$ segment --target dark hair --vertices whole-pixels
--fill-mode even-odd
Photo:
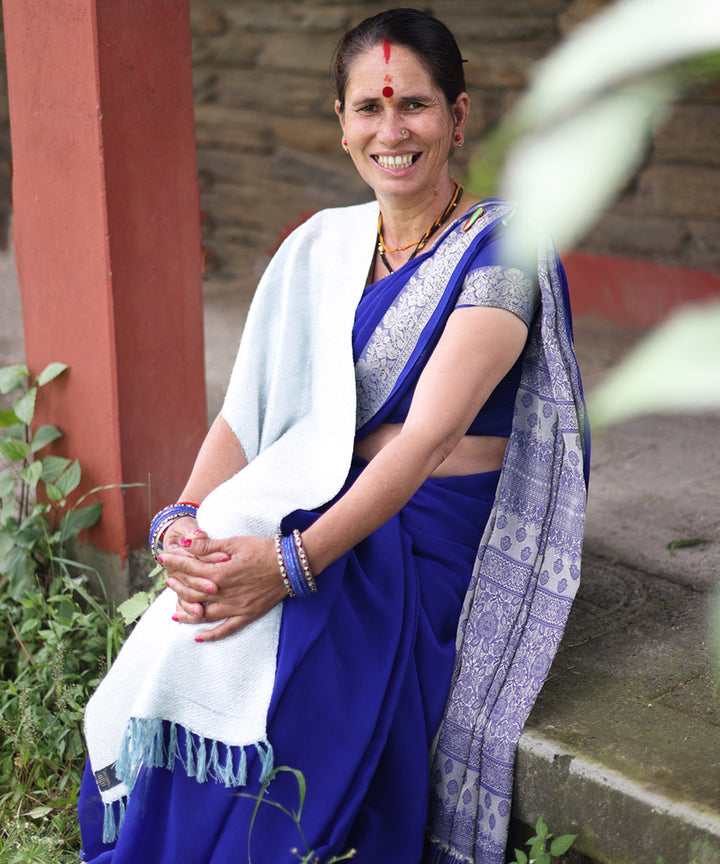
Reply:
[[[342,37],[335,52],[331,75],[341,107],[344,108],[345,93],[353,61],[363,52],[387,40],[390,44],[404,47],[414,52],[435,83],[443,92],[449,105],[454,105],[459,94],[466,90],[462,56],[455,39],[445,24],[428,14],[412,8],[395,8],[365,19]]]

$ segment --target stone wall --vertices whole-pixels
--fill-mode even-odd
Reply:
[[[339,34],[362,18],[388,7],[386,3],[342,3],[329,0],[191,0],[195,75],[198,153],[209,287],[251,289],[280,236],[310,212],[325,206],[368,200],[370,194],[343,153],[327,75],[330,59]],[[647,259],[657,263],[720,271],[720,85],[696,93],[681,104],[651,144],[646,162],[615,205],[581,246],[585,251]],[[603,4],[601,0],[443,0],[422,6],[445,21],[456,35],[467,62],[466,72],[474,109],[464,160],[521,91],[533,61],[543,56],[567,31]],[[461,177],[465,162],[459,162],[454,172]]]

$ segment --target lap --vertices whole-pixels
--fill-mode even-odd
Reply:
[[[276,679],[268,720],[268,736],[274,747],[276,763],[302,770],[309,788],[302,820],[304,835],[323,860],[356,844],[366,859],[382,864],[416,864],[421,854],[428,797],[427,750],[441,718],[453,664],[455,630],[476,549],[492,500],[495,478],[479,475],[427,481],[399,514],[320,575],[318,592],[310,601],[287,601],[283,612]],[[92,782],[84,790],[86,852],[94,864],[128,864],[146,859],[163,864],[191,861],[195,864],[227,864],[246,861],[247,840],[254,802],[214,783],[199,784],[178,765],[174,772],[156,768],[141,773],[114,853],[91,836]],[[289,817],[269,805],[261,805],[253,835],[256,860],[294,861],[288,850],[301,845],[297,830]],[[272,780],[271,795],[293,810],[298,804],[292,776]],[[318,514],[298,511],[287,518],[285,528],[303,527]],[[259,772],[250,759],[247,776],[257,778]],[[257,779],[243,791],[257,794]],[[350,482],[362,467],[356,464]]]

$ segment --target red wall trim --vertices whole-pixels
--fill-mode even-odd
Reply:
[[[720,300],[720,274],[683,268],[666,267],[639,260],[574,252],[564,257],[574,315],[596,316],[630,326],[649,328],[657,325],[679,307],[691,303],[706,302],[713,299]]]

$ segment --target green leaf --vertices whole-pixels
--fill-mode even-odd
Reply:
[[[528,864],[528,857],[526,853],[521,850],[515,849],[516,864]]]
[[[8,495],[13,491],[15,483],[15,479],[9,475],[0,476],[0,498],[3,498]]]
[[[52,362],[36,378],[38,386],[43,386],[57,377],[68,368],[67,364],[56,362]]]
[[[537,836],[530,839],[526,844],[530,846],[529,855],[531,861],[537,861],[539,857],[545,850],[545,840],[542,838]]]
[[[34,560],[23,548],[13,547],[0,561],[0,573],[7,575],[9,583],[10,593],[13,600],[19,601],[21,597],[33,588],[36,565]]]
[[[667,548],[672,551],[672,550],[706,544],[711,541],[701,538],[694,538],[690,539],[684,539],[672,541],[667,544]]]
[[[547,824],[544,819],[543,815],[540,815],[537,821],[535,826],[536,834],[538,838],[543,840],[547,838],[549,833]]]
[[[81,476],[81,470],[78,460],[75,460],[61,476],[56,481],[57,488],[62,492],[63,497],[67,497],[70,493],[76,489],[80,482]]]
[[[31,449],[34,454],[52,442],[64,436],[63,433],[56,427],[52,425],[42,425],[37,430],[31,441]]]
[[[60,525],[60,530],[63,538],[66,539],[76,536],[81,531],[89,528],[96,524],[100,517],[103,507],[103,503],[96,503],[73,510],[63,515]]]
[[[538,226],[550,233],[560,250],[572,248],[586,233],[628,180],[645,154],[652,124],[658,121],[661,109],[670,103],[677,93],[677,86],[670,76],[658,76],[609,93],[585,106],[553,127],[525,137],[508,156],[502,176],[500,194],[504,199],[521,202],[517,217],[510,221],[506,243],[509,255],[518,256],[527,248],[537,248]]]
[[[75,615],[80,611],[76,605],[67,597],[63,597],[60,602],[55,612],[56,620],[61,624],[67,626],[72,625]]]
[[[21,479],[31,487],[35,487],[40,479],[42,471],[42,463],[39,461],[35,461],[30,464],[20,472]]]
[[[48,806],[37,806],[30,811],[26,814],[28,818],[35,819],[41,819],[45,818],[48,814],[52,812],[53,808]]]
[[[32,387],[24,395],[20,397],[14,402],[13,409],[22,423],[29,425],[34,416],[37,391],[36,387]]]
[[[0,453],[7,459],[13,462],[23,461],[27,459],[30,454],[30,447],[25,441],[7,440],[2,440],[0,443]]]
[[[29,372],[26,365],[14,365],[0,368],[0,393],[5,394],[24,386],[25,381],[29,375]]]
[[[569,834],[563,835],[557,837],[552,841],[550,851],[553,856],[561,856],[570,849],[577,836],[576,834]]]
[[[42,475],[42,479],[49,483],[54,483],[71,463],[70,459],[64,457],[54,456],[46,456],[42,461],[43,468]]]
[[[642,414],[675,411],[717,410],[720,405],[720,303],[715,302],[703,306],[688,308],[676,314],[663,326],[644,339],[619,365],[614,368],[589,397],[588,406],[591,422],[596,427],[617,422]]]
[[[63,496],[61,491],[54,484],[50,483],[46,483],[45,488],[45,493],[50,502],[57,503],[63,500]]]
[[[716,52],[720,41],[720,18],[717,14],[717,0],[684,0],[683,4],[674,0],[635,0],[631,2],[613,4],[590,19],[535,67],[532,84],[525,96],[518,102],[516,110],[528,123],[550,125],[576,111],[597,95],[619,87],[624,83],[683,61]],[[652,39],[647,38],[647,26],[652,21]]]
[[[118,606],[118,612],[122,615],[125,625],[129,625],[135,622],[149,607],[153,599],[153,595],[147,592],[137,592],[128,599]]]
[[[5,428],[10,427],[20,422],[19,419],[13,410],[8,409],[0,410],[0,428]]]

